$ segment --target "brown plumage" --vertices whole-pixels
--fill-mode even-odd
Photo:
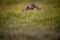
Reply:
[[[34,10],[36,7],[37,10],[41,9],[41,8],[34,4],[30,4],[32,5],[28,6],[24,9],[22,10],[25,11]]]

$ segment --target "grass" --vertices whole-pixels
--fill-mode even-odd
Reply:
[[[2,1],[0,4],[2,4],[0,7],[0,39],[3,40],[18,40],[16,39],[21,40],[57,40],[60,38],[56,38],[60,35],[59,32],[60,30],[59,31],[60,28],[60,24],[59,26],[60,22],[60,10],[59,12],[60,8],[60,5],[58,0],[53,1],[49,0],[46,1],[42,0],[39,2],[37,0],[37,2],[33,0],[32,1],[37,4],[39,3],[39,5],[43,7],[42,8],[41,10],[34,10],[27,12],[23,12],[22,10],[28,5],[32,3],[33,2],[29,2],[29,0],[28,1],[27,3],[27,1],[25,2],[19,3],[15,1],[17,0],[13,1],[15,0],[7,2],[6,0],[4,1],[0,0]],[[8,4],[3,4],[3,3],[7,3]],[[22,2],[20,0],[18,1]],[[59,29],[57,29],[58,27]],[[15,3],[12,3],[13,2]],[[17,3],[19,4],[16,4]]]

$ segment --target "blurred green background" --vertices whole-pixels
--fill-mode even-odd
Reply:
[[[60,40],[60,37],[59,39],[60,35],[60,0],[0,0],[0,40]],[[38,6],[42,6],[42,9],[38,10],[35,10],[27,12],[23,12],[22,10],[27,6],[31,4],[32,3],[34,3],[38,5]]]

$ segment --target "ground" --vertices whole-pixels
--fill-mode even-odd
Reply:
[[[59,12],[60,8],[60,3],[59,5],[58,1],[54,0],[56,1],[51,1],[51,4],[50,1],[46,1],[40,2],[36,1],[38,2],[34,2],[36,4],[40,6],[41,7],[43,8],[40,10],[34,10],[26,12],[21,11],[26,7],[26,6],[31,4],[32,2],[27,2],[15,4],[16,3],[12,4],[6,5],[5,4],[0,6],[0,39],[3,40],[59,40],[60,34],[59,35],[60,31],[60,29],[59,31],[60,27],[60,10]],[[58,30],[57,28],[58,28],[59,28]]]

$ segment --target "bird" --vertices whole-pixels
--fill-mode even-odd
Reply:
[[[32,4],[26,7],[23,11],[24,11],[34,10],[36,7],[37,10],[42,9],[35,4],[33,2]]]

